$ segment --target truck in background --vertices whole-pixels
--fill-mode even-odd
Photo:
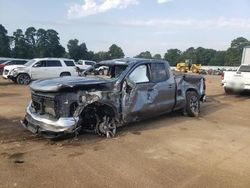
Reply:
[[[238,71],[225,71],[222,76],[222,84],[224,88],[225,92],[225,93],[230,94],[236,93],[240,93],[244,91],[250,91],[250,46],[246,46],[243,51],[241,64],[237,70]]]

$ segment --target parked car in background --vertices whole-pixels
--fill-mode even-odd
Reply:
[[[244,64],[240,66],[236,72],[234,71],[225,71],[222,75],[222,84],[226,93],[229,94],[235,93],[239,93],[245,90],[246,90],[250,91],[250,65]]]
[[[81,73],[85,73],[85,72],[93,69],[96,64],[96,62],[95,61],[83,60],[79,60],[76,64],[77,70],[80,76],[81,75],[83,74]],[[95,70],[93,70],[97,73],[95,74],[103,75],[105,70],[109,69],[107,68],[109,67],[102,66],[100,67],[95,68]]]
[[[97,63],[95,61],[85,60],[78,60],[80,61],[76,62],[76,66],[80,72],[81,72],[95,65]]]
[[[59,77],[66,76],[77,76],[76,67],[74,61],[74,60],[69,59],[57,58],[38,58],[28,61],[26,64],[22,65],[10,65],[5,67],[4,70],[3,76],[4,78],[12,80],[12,81],[22,85],[25,85],[29,84],[32,80],[34,80]]]
[[[24,59],[11,59],[4,61],[1,63],[0,61],[0,74],[2,74],[5,66],[12,65],[23,65],[29,61],[30,60]]]

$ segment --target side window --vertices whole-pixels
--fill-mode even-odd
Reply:
[[[129,76],[128,78],[135,83],[142,83],[149,82],[148,69],[147,65],[141,65],[136,68],[134,70]]]
[[[56,60],[48,60],[47,63],[47,67],[61,67],[62,65],[60,61]]]
[[[15,61],[11,61],[6,64],[7,65],[15,65]]]
[[[23,65],[28,62],[26,61],[19,61],[15,64],[19,65]]]
[[[85,61],[85,65],[93,66],[94,64],[94,63],[89,61]]]
[[[40,61],[36,63],[32,66],[35,67],[46,67],[46,61]]]
[[[152,63],[151,65],[152,77],[152,81],[157,83],[160,82],[166,81],[169,77],[166,71],[166,68],[164,63]]]
[[[67,66],[71,66],[71,67],[75,66],[74,62],[72,61],[64,61],[66,65]],[[78,63],[79,63],[79,62],[78,61]]]
[[[27,62],[25,61],[19,60],[16,60],[12,61],[8,64],[11,65],[23,65]]]

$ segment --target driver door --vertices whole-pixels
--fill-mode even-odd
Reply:
[[[154,83],[150,82],[150,65],[148,64],[141,64],[136,67],[133,71],[129,73],[125,80],[123,84],[122,93],[122,110],[123,118],[124,122],[131,122],[141,120],[155,115],[156,106],[152,103],[151,98],[151,88],[153,87]]]
[[[31,69],[31,73],[32,79],[34,79],[35,80],[44,78],[47,74],[46,65],[46,61],[42,60],[43,61],[39,61],[32,66]]]

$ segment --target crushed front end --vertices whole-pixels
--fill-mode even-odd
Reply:
[[[29,104],[26,109],[26,114],[24,118],[21,122],[22,125],[29,130],[34,133],[40,135],[44,137],[51,138],[59,137],[66,134],[70,134],[74,133],[77,129],[77,123],[79,119],[77,117],[73,117],[70,111],[73,108],[69,105],[73,104],[66,98],[68,98],[67,94],[63,95],[59,95],[58,93],[52,93],[48,94],[46,93],[42,93],[32,92],[32,100]]]

